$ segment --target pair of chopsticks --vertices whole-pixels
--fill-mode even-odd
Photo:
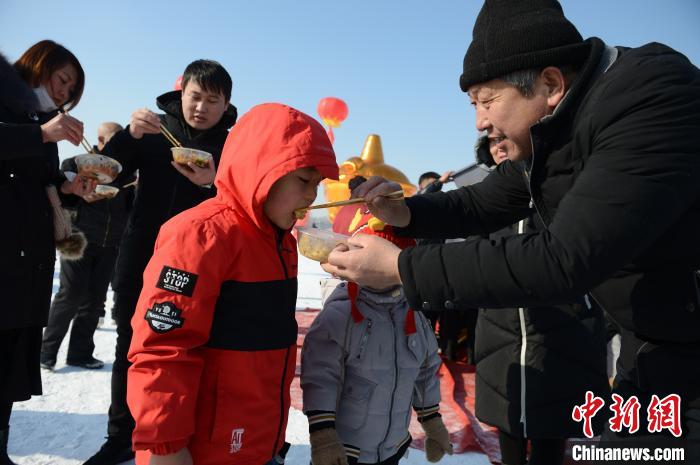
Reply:
[[[84,135],[83,136],[81,142],[82,147],[87,151],[87,153],[93,154],[94,152],[93,147],[88,141]],[[62,106],[58,106],[58,111],[63,114],[68,114],[63,108]]]
[[[365,198],[361,197],[359,198],[351,199],[339,201],[316,205],[308,207],[295,210],[295,213],[302,214],[309,210],[335,207],[355,204],[366,203]],[[398,200],[403,199],[404,195],[402,190],[398,190],[387,194],[381,195],[381,197],[385,197],[391,200]]]
[[[161,132],[168,140],[173,146],[174,147],[182,147],[182,145],[173,135],[163,124],[160,124],[160,128]]]

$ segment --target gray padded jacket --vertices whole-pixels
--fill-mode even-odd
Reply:
[[[360,287],[356,301],[358,313],[352,313],[347,283],[341,281],[324,302],[323,309],[311,326],[304,342],[301,359],[301,385],[303,390],[304,412],[309,416],[310,431],[335,426],[348,455],[368,463],[383,461],[407,447],[411,440],[408,430],[412,405],[421,420],[437,415],[440,394],[437,373],[441,360],[437,352],[437,344],[431,326],[422,313],[411,311],[400,287],[385,293],[377,293]],[[407,317],[410,311],[413,317]]]

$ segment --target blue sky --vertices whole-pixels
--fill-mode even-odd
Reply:
[[[476,0],[402,1],[234,1],[84,1],[0,0],[0,51],[12,61],[36,41],[50,37],[75,52],[86,72],[86,93],[73,115],[85,122],[87,138],[95,144],[98,124],[109,119],[126,125],[133,110],[143,107],[155,108],[155,96],[169,90],[188,62],[201,57],[219,60],[233,76],[234,86],[232,100],[242,114],[256,104],[273,101],[289,104],[316,117],[316,106],[320,98],[334,95],[347,101],[350,116],[336,132],[335,147],[339,162],[358,154],[367,135],[375,132],[382,137],[386,161],[404,171],[414,183],[422,171],[457,169],[471,162],[476,135],[473,111],[458,85],[463,56],[469,43],[474,21],[482,3]],[[700,3],[696,0],[651,1],[564,0],[563,9],[584,37],[597,36],[613,45],[637,46],[652,41],[664,42],[687,55],[695,65],[700,64]],[[60,147],[62,157],[81,153],[80,149],[63,142]]]

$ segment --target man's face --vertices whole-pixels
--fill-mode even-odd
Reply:
[[[531,156],[531,148],[530,127],[551,111],[548,102],[546,90],[538,78],[532,97],[524,97],[517,88],[498,79],[471,86],[468,92],[471,104],[476,108],[476,130],[488,132],[489,144],[492,155],[496,153],[499,158],[503,156],[512,161],[527,159]],[[494,157],[495,162],[500,162]]]
[[[115,125],[111,125],[103,124],[98,129],[98,150],[102,150],[107,143],[121,128],[121,127]]]
[[[427,178],[423,179],[419,184],[419,190],[421,190],[423,189],[432,183],[438,180],[437,178]]]
[[[225,98],[221,93],[212,93],[205,90],[196,82],[190,80],[182,91],[182,111],[186,122],[193,128],[199,130],[206,130],[211,128],[219,122],[227,107],[228,103]]]
[[[309,167],[295,170],[277,180],[271,187],[263,207],[264,213],[271,222],[282,229],[290,229],[296,221],[294,210],[310,206],[316,198],[318,185],[322,179],[321,173],[315,168]]]

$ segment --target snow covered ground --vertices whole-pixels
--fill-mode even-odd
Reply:
[[[44,395],[33,398],[29,401],[16,404],[11,419],[9,452],[12,459],[20,465],[74,465],[81,464],[100,448],[106,434],[107,412],[109,405],[110,376],[116,337],[115,326],[109,321],[95,333],[96,357],[106,362],[102,370],[83,370],[65,365],[65,343],[58,357],[58,362],[54,372],[43,372]],[[292,445],[286,463],[293,465],[308,465],[310,456],[308,427],[305,416],[299,411],[291,408],[286,438]],[[317,263],[300,257],[299,295],[298,308],[318,308],[320,304],[318,280],[326,276]],[[467,453],[444,458],[440,463],[447,465],[490,465],[485,455],[477,453]],[[401,464],[428,464],[422,451],[410,448],[409,455]],[[59,285],[56,273],[54,284],[54,293]],[[108,296],[107,309],[111,308],[111,292]]]

